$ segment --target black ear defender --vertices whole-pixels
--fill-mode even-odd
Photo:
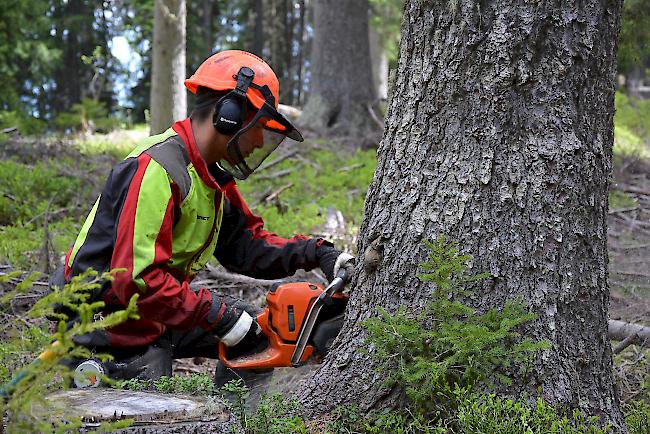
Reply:
[[[236,88],[221,98],[216,104],[213,119],[214,128],[220,133],[226,135],[231,135],[238,131],[242,126],[247,114],[247,100],[246,93],[253,81],[254,77],[254,71],[250,68],[244,66],[240,68],[239,73],[232,77],[237,80]]]

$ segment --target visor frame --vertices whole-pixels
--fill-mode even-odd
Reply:
[[[267,86],[258,86],[251,82],[251,87],[257,88],[266,98],[264,104],[256,112],[252,119],[244,126],[237,131],[230,139],[227,144],[227,152],[235,167],[240,173],[229,170],[220,164],[221,168],[225,170],[238,179],[243,180],[249,177],[259,166],[284,140],[284,138],[278,142],[272,150],[260,161],[256,167],[252,168],[246,163],[246,159],[242,154],[239,144],[239,140],[243,135],[254,127],[264,117],[269,118],[261,127],[275,133],[299,142],[305,141],[303,137],[287,117],[275,109],[275,100],[270,90]]]

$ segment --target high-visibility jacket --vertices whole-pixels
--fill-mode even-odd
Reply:
[[[229,270],[254,277],[272,279],[293,274],[296,269],[311,269],[318,266],[316,250],[324,241],[299,235],[286,239],[264,230],[262,218],[252,214],[243,199],[233,178],[216,165],[207,166],[196,146],[189,118],[175,124],[164,133],[147,138],[121,162],[113,167],[100,196],[95,203],[66,259],[65,270],[66,281],[91,267],[100,272],[123,268],[103,294],[107,312],[122,309],[136,292],[140,294],[137,306],[141,319],[127,321],[107,331],[108,345],[119,347],[147,345],[164,333],[167,327],[188,330],[198,326],[209,329],[219,321],[225,309],[220,299],[214,301],[208,289],[190,290],[189,283],[213,255]]]

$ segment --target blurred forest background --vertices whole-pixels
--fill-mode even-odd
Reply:
[[[398,59],[403,0],[232,0],[228,1],[130,0],[3,0],[0,9],[0,244],[0,277],[16,270],[51,273],[61,262],[96,197],[112,164],[124,157],[137,140],[153,131],[152,88],[157,80],[153,70],[156,11],[167,14],[169,27],[180,17],[169,10],[182,4],[185,35],[169,43],[184,52],[184,77],[189,77],[209,54],[230,48],[254,52],[268,61],[280,79],[280,104],[306,130],[307,141],[300,146],[284,144],[250,180],[239,184],[253,211],[263,216],[268,228],[285,236],[298,232],[327,236],[346,249],[354,250],[366,192],[376,166],[376,146],[382,135],[384,111],[391,94],[391,73]],[[650,326],[650,104],[650,0],[625,0],[619,44],[615,124],[614,165],[610,196],[609,231],[611,304],[610,318]],[[44,320],[17,320],[46,289],[46,277],[35,280],[32,293],[14,299],[0,311],[5,326],[0,333],[7,341],[0,346],[0,380],[5,381],[17,367],[29,360],[49,336]],[[650,395],[648,350],[630,343],[615,350],[617,375],[624,403]],[[191,95],[185,92],[175,105],[184,109],[178,120],[192,109]],[[214,269],[200,279],[203,284],[220,273]],[[252,296],[262,299],[264,287]]]

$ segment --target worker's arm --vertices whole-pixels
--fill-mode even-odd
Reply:
[[[318,254],[322,247],[332,245],[322,239],[310,238],[301,235],[297,235],[289,239],[280,237],[273,233],[264,230],[264,221],[258,216],[252,214],[242,197],[236,184],[231,180],[224,187],[225,192],[223,218],[215,253],[215,256],[224,267],[231,271],[253,277],[271,279],[285,277],[292,274],[298,269],[310,270],[320,266]]]

